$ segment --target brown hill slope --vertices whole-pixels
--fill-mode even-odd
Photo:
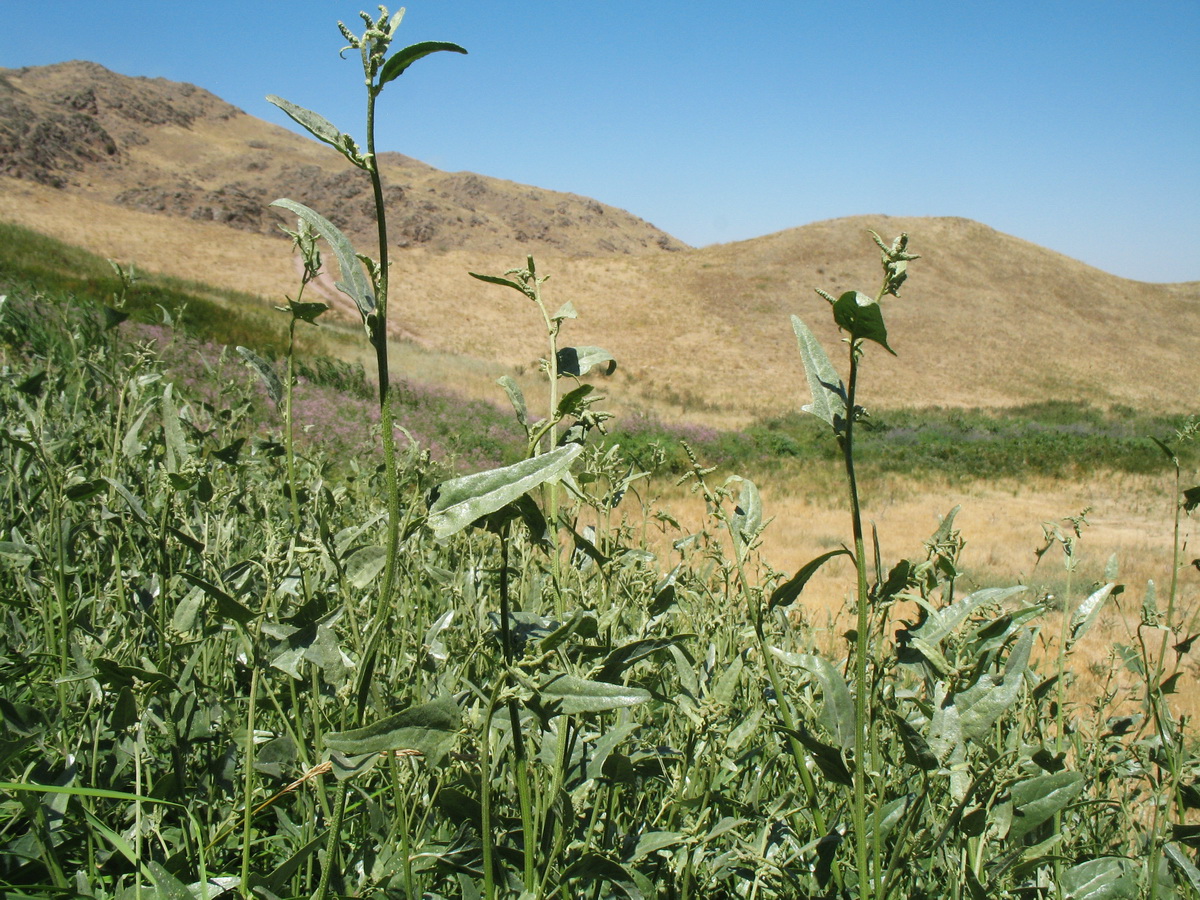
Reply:
[[[744,242],[664,254],[659,233],[632,216],[604,206],[593,218],[634,224],[616,230],[585,219],[590,201],[470,175],[451,175],[394,155],[386,175],[405,198],[425,191],[435,211],[394,203],[393,222],[408,222],[409,237],[393,259],[398,370],[495,399],[497,374],[530,371],[542,348],[536,312],[516,294],[470,279],[468,272],[500,273],[536,253],[540,270],[554,275],[546,290],[552,304],[573,300],[581,318],[564,326],[565,339],[610,348],[622,364],[608,387],[618,403],[725,425],[796,408],[808,399],[788,315],[798,314],[816,331],[839,366],[842,352],[825,304],[812,289],[876,291],[879,281],[878,255],[866,229],[890,238],[903,229],[920,255],[903,297],[885,303],[895,357],[873,352],[864,366],[863,396],[867,405],[1008,405],[1052,398],[1195,412],[1200,383],[1200,283],[1156,285],[1127,281],[966,219],[871,216],[822,222]],[[365,185],[331,149],[248,117],[195,87],[112,75],[90,63],[0,72],[0,171],[0,215],[97,252],[164,272],[248,290],[275,301],[297,285],[287,245],[267,235],[272,225],[262,207],[276,196],[292,195],[339,219],[367,251]],[[68,149],[53,166],[26,157],[38,147],[11,137],[31,122]],[[74,101],[37,84],[52,72],[90,86]],[[491,224],[475,225],[436,206],[473,193],[477,214]],[[315,195],[295,191],[287,173],[312,165],[322,174]],[[237,216],[216,215],[218,194],[245,196]],[[147,202],[152,185],[184,185],[169,203]],[[429,240],[413,239],[412,225],[422,213],[437,219]],[[91,106],[95,96],[94,127],[77,123],[64,110]],[[550,198],[568,210],[559,219],[545,211]]]
[[[0,70],[0,174],[59,188],[69,195],[113,203],[124,208],[224,224],[249,232],[277,235],[284,217],[267,204],[284,195],[318,209],[354,238],[366,240],[373,232],[371,192],[361,173],[327,147],[250,116],[200,88],[163,79],[129,78],[92,63],[77,61],[50,66]],[[498,250],[520,243],[536,251],[551,250],[571,255],[634,254],[683,249],[686,245],[626,212],[577,195],[560,193],[468,173],[446,173],[394,152],[381,155],[396,242],[438,249]]]

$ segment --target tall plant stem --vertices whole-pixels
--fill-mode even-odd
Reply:
[[[400,508],[392,400],[390,385],[387,341],[388,283],[389,264],[386,220],[381,177],[376,156],[374,127],[376,98],[380,88],[372,85],[368,89],[367,124],[366,131],[368,170],[372,183],[376,212],[379,248],[379,266],[376,278],[376,313],[371,329],[371,339],[376,351],[379,386],[381,439],[383,448],[387,502],[387,530],[384,574],[364,654],[358,689],[358,714],[360,721],[365,711],[369,682],[374,666],[374,657],[395,586],[400,526]]]
[[[867,679],[867,657],[870,646],[870,625],[865,546],[856,476],[853,446],[858,368],[862,343],[853,340],[850,345],[850,369],[847,394],[847,413],[841,443],[848,484],[857,579],[857,617],[855,647],[855,711],[853,820],[855,832],[855,849],[860,897],[874,896],[874,889],[869,869],[870,859],[866,821],[866,788],[872,765],[867,758],[871,712]]]

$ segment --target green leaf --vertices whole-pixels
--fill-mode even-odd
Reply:
[[[991,605],[997,605],[1027,589],[1023,585],[1006,588],[985,588],[971,594],[948,607],[936,611],[926,607],[930,614],[928,619],[912,633],[934,646],[957,629],[975,610]]]
[[[134,516],[140,523],[146,526],[150,526],[150,520],[141,504],[124,485],[106,476],[102,476],[107,483],[124,499],[127,505]]]
[[[1139,896],[1137,868],[1131,860],[1117,857],[1103,857],[1084,861],[1062,873],[1062,886],[1066,900],[1133,900]]]
[[[386,563],[387,552],[383,547],[375,546],[367,546],[359,549],[352,554],[346,562],[346,574],[352,585],[360,589],[365,588],[383,569]]]
[[[597,680],[614,684],[626,670],[638,662],[654,655],[691,635],[677,635],[669,638],[653,638],[637,640],[612,650],[605,658],[595,676]]]
[[[791,320],[798,342],[808,384],[812,397],[812,403],[801,407],[804,411],[816,416],[834,428],[836,422],[846,418],[846,395],[844,385],[817,339],[798,317],[792,315]]]
[[[843,547],[825,553],[806,564],[788,581],[774,590],[769,600],[768,608],[772,609],[778,606],[788,606],[799,597],[807,583],[824,564],[835,557],[843,555],[852,556],[851,551],[847,548]]]
[[[286,198],[274,201],[271,206],[287,209],[308,223],[330,246],[333,250],[338,262],[341,279],[335,286],[354,301],[365,323],[376,311],[376,302],[362,264],[346,236],[323,216],[304,205]]]
[[[476,279],[488,283],[508,287],[519,292],[530,298],[530,291],[524,285],[509,279],[499,276],[486,275],[473,272],[467,274]]]
[[[436,763],[447,752],[455,741],[461,718],[461,711],[453,699],[446,697],[432,702],[412,707],[368,726],[343,732],[325,734],[324,742],[327,747],[348,756],[403,750],[415,750]]]
[[[853,786],[853,777],[837,747],[823,742],[811,735],[801,724],[795,731],[782,728],[777,729],[782,733],[797,739],[805,748],[825,778],[834,783],[849,786]]]
[[[573,715],[622,709],[645,702],[653,696],[644,689],[583,679],[569,674],[556,674],[543,683],[537,693],[536,700],[551,715]]]
[[[541,484],[561,478],[582,450],[582,445],[570,444],[513,465],[449,480],[435,488],[431,498],[427,523],[436,538],[443,541],[482,518],[497,511]]]
[[[316,319],[330,308],[328,304],[318,301],[298,301],[288,299],[289,309],[294,318],[316,325]]]
[[[193,896],[187,887],[158,862],[151,860],[145,864],[154,882],[155,890],[150,896],[156,900],[194,900]]]
[[[675,846],[683,842],[686,837],[683,833],[671,831],[650,831],[642,834],[639,838],[632,855],[629,861],[634,862],[660,850]]]
[[[265,360],[252,350],[243,346],[237,346],[236,351],[257,373],[263,382],[273,403],[278,410],[281,406],[284,398],[284,391],[282,383],[270,363]]]
[[[527,428],[528,424],[528,415],[526,402],[523,392],[517,382],[511,376],[503,376],[497,380],[497,384],[503,388],[509,399],[519,424]]]
[[[814,676],[820,684],[824,700],[822,718],[824,724],[843,749],[851,747],[855,739],[855,718],[854,703],[842,673],[828,660],[815,654],[795,654],[772,647],[771,652],[787,665],[804,669]]]
[[[299,106],[275,95],[267,95],[266,99],[280,109],[317,139],[331,146],[357,166],[362,167],[362,158],[356,143],[350,136],[341,132],[330,122],[318,113]]]
[[[427,41],[411,45],[398,52],[386,61],[381,70],[378,84],[380,88],[401,75],[410,66],[419,59],[440,51],[446,51],[467,54],[465,49],[455,43],[436,41]]]
[[[620,889],[628,900],[644,900],[644,895],[634,882],[633,875],[620,864],[595,852],[587,852],[564,870],[561,877],[564,884],[568,881],[577,879],[588,882],[597,881],[609,884]],[[602,896],[609,897],[615,896],[607,891]]]
[[[754,482],[744,478],[737,478],[740,483],[738,503],[731,520],[731,533],[739,559],[744,559],[750,543],[762,529],[762,506],[760,494]]]
[[[1013,807],[1013,819],[1008,835],[1009,841],[1018,842],[1066,807],[1083,790],[1085,782],[1083,775],[1076,772],[1059,772],[1029,778],[1013,786],[1010,790]]]
[[[1071,619],[1069,633],[1065,649],[1069,652],[1074,646],[1094,624],[1105,602],[1112,593],[1116,585],[1109,582],[1084,600],[1076,610]]]
[[[567,375],[579,377],[588,374],[592,369],[598,368],[601,375],[612,375],[618,366],[614,358],[608,351],[598,347],[564,347],[557,350],[557,370],[560,377]]]
[[[833,305],[834,318],[839,327],[851,335],[852,340],[866,339],[876,342],[895,355],[887,342],[887,335],[880,306],[872,297],[856,291],[850,291],[842,294]]]
[[[1163,846],[1164,854],[1171,864],[1177,868],[1187,880],[1194,891],[1200,892],[1200,871],[1178,844],[1168,843]]]
[[[915,726],[902,717],[899,713],[893,712],[892,718],[899,732],[904,749],[906,761],[910,764],[926,772],[933,771],[938,768],[938,759],[924,738]]]
[[[1004,676],[997,681],[993,676],[984,674],[971,687],[954,695],[953,702],[958,711],[963,737],[980,742],[989,736],[991,726],[1016,702],[1024,681],[1024,673],[1033,641],[1034,634],[1032,630],[1025,630],[1011,654]]]
[[[1200,504],[1200,486],[1196,486],[1183,491],[1183,507],[1186,512],[1193,512]]]
[[[208,581],[188,572],[179,572],[182,578],[201,590],[216,602],[217,610],[220,615],[244,626],[254,619],[255,614],[220,588]]]

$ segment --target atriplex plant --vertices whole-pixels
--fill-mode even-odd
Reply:
[[[389,256],[387,225],[382,182],[375,145],[376,101],[386,85],[400,77],[415,61],[439,51],[468,52],[457,44],[435,41],[420,42],[388,55],[405,10],[390,15],[386,7],[380,5],[378,18],[360,12],[366,30],[358,36],[340,21],[338,26],[350,49],[359,50],[366,84],[366,151],[362,151],[355,140],[319,114],[273,95],[267,98],[319,140],[330,145],[370,177],[375,204],[378,235],[378,259],[357,254],[347,238],[327,219],[304,205],[285,198],[271,204],[293,212],[333,248],[342,277],[336,286],[354,301],[360,313],[368,339],[376,350],[382,440],[388,497],[388,529],[383,580],[371,628],[367,654],[362,663],[358,700],[359,716],[364,711],[379,633],[385,624],[394,591],[401,518],[392,399],[388,358]]]

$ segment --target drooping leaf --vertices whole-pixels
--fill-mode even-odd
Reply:
[[[854,703],[842,673],[828,659],[814,654],[797,654],[784,651],[771,647],[771,652],[785,664],[804,669],[816,678],[821,687],[823,696],[822,721],[843,749],[853,746],[855,735],[855,719]]]
[[[557,350],[557,370],[560,376],[569,375],[579,377],[587,374],[596,367],[602,375],[611,375],[618,368],[615,359],[609,352],[598,347],[582,346],[584,347],[564,347]]]
[[[200,577],[186,571],[179,573],[181,577],[199,589],[216,602],[218,614],[242,625],[249,623],[256,616],[252,611],[240,603],[219,587]]]
[[[853,777],[838,748],[821,741],[808,732],[801,724],[795,731],[779,727],[780,732],[798,740],[804,747],[825,778],[834,783],[849,786],[853,786]]]
[[[927,772],[936,770],[938,766],[938,758],[917,728],[898,713],[893,713],[892,718],[899,732],[904,750],[906,760],[909,764]]]
[[[356,144],[350,136],[341,132],[338,128],[318,113],[299,106],[275,95],[269,95],[265,98],[280,109],[317,139],[331,146],[357,166],[362,167],[362,157]]]
[[[778,606],[788,606],[799,597],[807,583],[824,564],[835,557],[843,555],[852,556],[851,551],[845,547],[829,551],[812,560],[804,566],[789,580],[775,589],[772,593],[767,607],[772,609]]]
[[[750,543],[762,529],[762,505],[760,493],[754,482],[744,478],[739,478],[739,490],[738,503],[730,522],[733,541],[739,559],[743,559],[749,548]]]
[[[827,422],[831,427],[835,427],[835,422],[846,419],[846,395],[844,385],[818,340],[797,316],[792,316],[791,320],[798,342],[806,377],[813,402],[802,407],[803,411],[808,412]]]
[[[456,44],[450,42],[434,41],[427,41],[411,45],[399,51],[388,59],[384,64],[379,74],[379,84],[380,88],[401,75],[410,66],[418,60],[435,52],[446,51],[467,54],[467,50]]]
[[[141,524],[148,526],[151,524],[149,518],[141,504],[124,485],[106,476],[102,476],[104,479],[125,501],[130,510]]]
[[[243,346],[237,346],[236,351],[257,373],[264,384],[272,401],[278,410],[281,406],[284,398],[284,389],[282,383],[270,363],[265,360],[252,350]]]
[[[947,607],[939,610],[930,610],[929,618],[917,629],[912,632],[934,646],[958,628],[975,611],[986,606],[999,604],[1012,597],[1027,590],[1023,585],[1006,588],[985,588],[975,592]]]
[[[573,880],[588,882],[601,882],[619,889],[628,900],[644,900],[644,894],[637,886],[630,871],[619,863],[595,852],[588,852],[567,867],[562,874],[563,883]],[[606,890],[602,896],[612,897],[616,895]]]
[[[511,377],[506,375],[497,380],[497,384],[504,389],[514,410],[518,422],[524,427],[528,427],[528,415],[526,402],[523,392],[517,382]]]
[[[622,709],[645,702],[651,698],[651,694],[644,689],[611,683],[587,680],[568,674],[555,674],[542,684],[535,698],[538,704],[550,715],[573,715]]]
[[[430,505],[427,525],[438,540],[445,540],[483,517],[495,512],[524,494],[544,483],[561,478],[582,450],[582,445],[570,444],[513,465],[457,478],[444,482],[436,488]]]
[[[1013,806],[1013,817],[1008,836],[1009,840],[1017,842],[1036,829],[1066,807],[1084,788],[1084,776],[1079,773],[1065,771],[1028,778],[1014,785],[1010,790]]]
[[[652,638],[637,640],[614,649],[605,658],[595,676],[596,680],[614,684],[628,668],[645,659],[690,636],[686,635],[677,635],[669,638]]]
[[[345,755],[352,756],[400,750],[415,750],[436,763],[454,743],[461,719],[461,710],[452,698],[445,697],[435,701],[411,707],[399,713],[362,728],[326,734],[324,740],[326,746]]]
[[[1079,606],[1072,616],[1065,650],[1070,651],[1073,647],[1087,632],[1094,624],[1105,602],[1117,586],[1113,583],[1109,582],[1086,598]]]
[[[1024,673],[1033,641],[1034,634],[1032,630],[1025,630],[1009,658],[1010,667],[999,680],[990,675],[983,675],[969,688],[954,695],[953,702],[959,713],[963,737],[972,740],[983,740],[988,737],[991,726],[1016,702],[1024,681]]]
[[[1171,864],[1181,872],[1194,891],[1200,892],[1200,871],[1184,851],[1176,844],[1172,842],[1164,844],[1163,849],[1164,854]]]
[[[289,199],[283,198],[273,202],[271,206],[287,209],[309,224],[329,245],[333,250],[339,266],[341,280],[335,286],[354,301],[365,324],[376,311],[376,302],[363,266],[348,239],[339,229],[318,213],[306,206]]]

